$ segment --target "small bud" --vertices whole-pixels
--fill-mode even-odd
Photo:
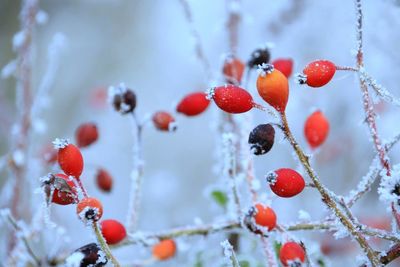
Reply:
[[[270,151],[273,146],[274,143],[275,131],[272,125],[270,124],[261,124],[254,128],[251,132],[249,136],[248,143],[251,144],[251,151],[256,155],[260,155],[265,154]]]

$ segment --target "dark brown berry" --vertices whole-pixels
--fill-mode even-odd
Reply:
[[[135,93],[131,90],[129,89],[124,90],[126,91],[116,94],[114,94],[112,102],[115,109],[119,112],[123,114],[127,114],[133,112],[136,106],[136,97]]]
[[[262,63],[268,64],[270,60],[270,53],[268,49],[266,48],[258,48],[260,49],[256,49],[251,55],[251,57],[247,64],[249,68],[253,68],[254,69],[258,68],[258,66],[264,64]]]
[[[274,143],[275,131],[272,125],[270,124],[260,124],[252,130],[249,136],[248,143],[251,144],[251,148],[252,152],[256,155],[260,155],[265,154],[270,151],[273,146]]]
[[[80,262],[80,267],[84,267],[91,266],[98,267],[105,266],[107,263],[107,259],[105,256],[105,254],[101,249],[96,243],[90,243],[76,250],[71,256],[66,259],[67,263],[69,258],[75,258],[79,256],[83,257],[82,258]]]

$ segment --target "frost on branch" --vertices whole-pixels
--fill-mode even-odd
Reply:
[[[228,263],[233,267],[238,267],[240,266],[232,246],[227,239],[219,244],[221,245],[223,249],[224,255]]]
[[[388,209],[390,209],[390,203],[394,202],[399,204],[400,196],[400,165],[395,165],[394,167],[393,165],[392,175],[390,176],[387,175],[385,170],[381,171],[381,182],[378,189],[379,196],[380,200],[388,204]]]

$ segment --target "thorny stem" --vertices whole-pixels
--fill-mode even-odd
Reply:
[[[313,182],[315,186],[320,193],[323,201],[332,211],[340,221],[349,231],[352,236],[356,239],[360,246],[364,251],[371,262],[372,266],[379,266],[380,263],[376,256],[374,251],[369,245],[365,239],[352,223],[341,210],[340,210],[330,194],[320,181],[313,169],[311,167],[309,162],[309,158],[305,155],[303,151],[298,144],[291,132],[288,123],[285,113],[283,112],[281,115],[282,125],[284,130],[284,134],[295,151],[301,163],[304,167],[309,176]]]
[[[25,235],[23,235],[22,233],[21,238],[25,246],[27,251],[32,258],[35,262],[37,266],[41,266],[41,261],[38,256],[36,256],[31,247],[28,240]],[[15,230],[16,231],[23,231],[10,213],[9,214],[8,212],[7,217],[8,220]]]
[[[134,139],[133,144],[133,168],[131,174],[131,186],[129,207],[127,217],[127,226],[128,232],[134,232],[136,229],[138,219],[138,215],[140,203],[141,193],[142,179],[144,171],[143,167],[142,148],[142,135],[143,125],[139,121],[134,113],[131,115],[133,116],[132,120],[133,134]]]
[[[185,0],[179,0],[183,8],[185,17],[186,20],[189,25],[191,32],[193,39],[194,37],[195,43],[195,49],[196,55],[200,62],[202,63],[204,72],[206,75],[208,83],[209,82],[213,79],[210,64],[205,55],[200,36],[194,25],[192,12],[189,3]]]
[[[111,260],[112,264],[116,267],[120,267],[120,265],[116,258],[113,255],[110,248],[107,243],[102,234],[98,223],[97,222],[93,222],[92,226],[97,240],[102,250],[106,255],[107,258]]]

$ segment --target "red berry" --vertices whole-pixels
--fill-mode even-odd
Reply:
[[[61,140],[61,144],[57,144],[56,147],[59,147],[58,154],[58,162],[60,166],[60,168],[68,175],[76,177],[74,178],[79,178],[82,173],[84,164],[82,155],[79,148],[72,144],[68,144],[65,140]]]
[[[273,68],[271,64],[263,66],[264,72],[259,75],[257,80],[257,84],[256,84],[259,95],[270,105],[280,112],[284,112],[288,101],[289,93],[289,85],[286,76],[282,74],[279,70]]]
[[[296,262],[301,263],[299,264],[304,263],[305,259],[305,252],[304,250],[298,243],[294,242],[286,242],[281,248],[279,253],[279,257],[281,262],[284,266],[292,266],[291,263]]]
[[[330,127],[329,122],[322,112],[321,111],[317,111],[313,113],[307,118],[304,128],[304,133],[307,141],[312,148],[316,148],[323,144],[327,137],[328,136]]]
[[[174,256],[176,252],[176,244],[174,240],[169,239],[161,241],[152,247],[152,253],[153,257],[159,260],[166,260]]]
[[[299,173],[294,170],[286,168],[282,168],[275,171],[267,175],[267,181],[270,185],[271,190],[278,196],[287,198],[292,197],[302,192],[305,186],[305,182],[303,178]]]
[[[76,211],[79,217],[84,221],[98,221],[102,216],[103,212],[103,208],[101,203],[98,199],[91,197],[87,197],[83,199],[78,203]]]
[[[233,57],[229,57],[225,60],[223,68],[223,73],[227,81],[233,84],[240,84],[244,71],[245,67],[245,64],[238,59]]]
[[[311,87],[320,87],[326,85],[333,77],[335,73],[336,69],[336,68],[335,64],[327,60],[318,60],[308,64],[304,69],[303,72],[305,76],[305,81],[300,79],[300,83],[304,83],[304,82]]]
[[[280,58],[273,61],[272,64],[274,67],[274,68],[278,70],[288,78],[289,78],[292,73],[293,67],[293,60],[289,58]]]
[[[255,221],[257,225],[262,226],[268,228],[268,232],[269,231],[273,230],[276,226],[277,218],[275,212],[270,208],[261,204],[256,204],[255,206],[256,210],[256,214],[254,216]]]
[[[112,245],[116,244],[122,241],[126,236],[127,235],[125,227],[121,223],[117,221],[112,219],[107,219],[109,220],[104,220],[99,224],[101,224],[101,228],[102,234],[106,240],[107,244]]]
[[[98,170],[96,176],[96,182],[99,188],[104,191],[106,192],[110,192],[112,188],[113,183],[113,179],[112,177],[105,169],[101,168],[99,169]]]
[[[76,131],[75,136],[77,143],[78,147],[86,147],[97,141],[98,137],[98,130],[96,124],[92,123],[84,123],[79,126]]]
[[[206,110],[209,105],[210,101],[210,100],[206,98],[206,93],[202,92],[196,92],[188,95],[183,98],[180,102],[177,107],[177,112],[184,114],[188,116],[195,116],[200,114]]]
[[[234,85],[224,85],[226,86],[221,86],[213,88],[210,92],[211,96],[218,107],[224,111],[230,113],[234,113],[234,114],[246,112],[253,108],[254,103],[252,97],[246,90]]]
[[[76,203],[78,202],[78,198],[76,189],[75,184],[72,179],[70,179],[67,175],[63,174],[59,173],[61,174],[55,174],[54,176],[55,180],[53,181],[52,182],[54,190],[51,202],[61,205],[67,205],[71,204]]]
[[[168,112],[160,111],[154,114],[152,118],[154,124],[157,129],[163,131],[175,131],[176,129],[176,125],[174,117],[169,113]]]

